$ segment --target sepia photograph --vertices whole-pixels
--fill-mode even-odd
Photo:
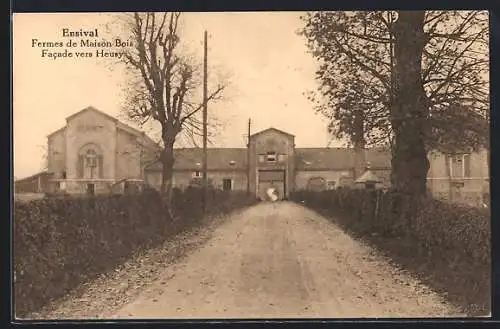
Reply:
[[[489,12],[485,11],[435,10],[408,11],[402,10],[360,11],[16,13],[12,15],[13,156],[12,303],[14,320],[247,319],[325,319],[486,318],[491,316],[490,112]]]

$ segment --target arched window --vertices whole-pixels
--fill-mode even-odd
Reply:
[[[86,152],[85,157],[85,166],[88,167],[96,167],[97,165],[97,155],[96,151],[92,149],[88,149]]]
[[[88,144],[80,149],[78,160],[78,178],[90,179],[103,178],[103,158],[101,150],[98,145],[92,144]]]

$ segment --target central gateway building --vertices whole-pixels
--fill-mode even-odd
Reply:
[[[355,159],[357,158],[354,149],[348,148],[295,148],[295,136],[274,128],[269,128],[250,136],[248,148],[209,148],[207,152],[207,159],[208,177],[210,184],[216,188],[227,190],[248,190],[262,199],[266,199],[266,192],[269,187],[274,187],[278,192],[280,198],[287,198],[292,191],[300,189],[333,189],[339,186],[353,185],[356,178],[366,171],[365,163],[370,163],[370,168],[381,181],[380,186],[389,187],[390,163],[390,157],[387,151],[374,149],[364,150],[364,162],[357,165]],[[173,185],[182,189],[202,179],[202,174],[203,149],[199,148],[175,149]],[[145,179],[148,184],[158,188],[161,184],[161,164],[156,163],[145,167]]]

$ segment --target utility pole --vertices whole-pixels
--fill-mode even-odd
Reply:
[[[251,174],[250,155],[250,145],[251,125],[251,120],[249,117],[248,123],[248,127],[247,146],[247,193],[250,194],[250,178]]]
[[[207,30],[204,33],[204,68],[203,91],[203,192],[203,211],[205,212],[207,211],[208,195],[208,187],[207,164],[207,104],[207,78],[208,74],[207,69]]]

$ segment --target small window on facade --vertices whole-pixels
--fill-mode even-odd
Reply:
[[[228,191],[232,190],[232,180],[230,179],[223,179],[223,189],[224,191]]]
[[[201,177],[201,172],[199,171],[195,171],[193,176],[196,177]]]
[[[277,158],[276,160],[276,153],[274,152],[268,152],[267,155],[267,161],[270,162],[276,162]]]
[[[62,171],[61,176],[62,179],[66,179],[67,178],[66,175],[66,171]]]

